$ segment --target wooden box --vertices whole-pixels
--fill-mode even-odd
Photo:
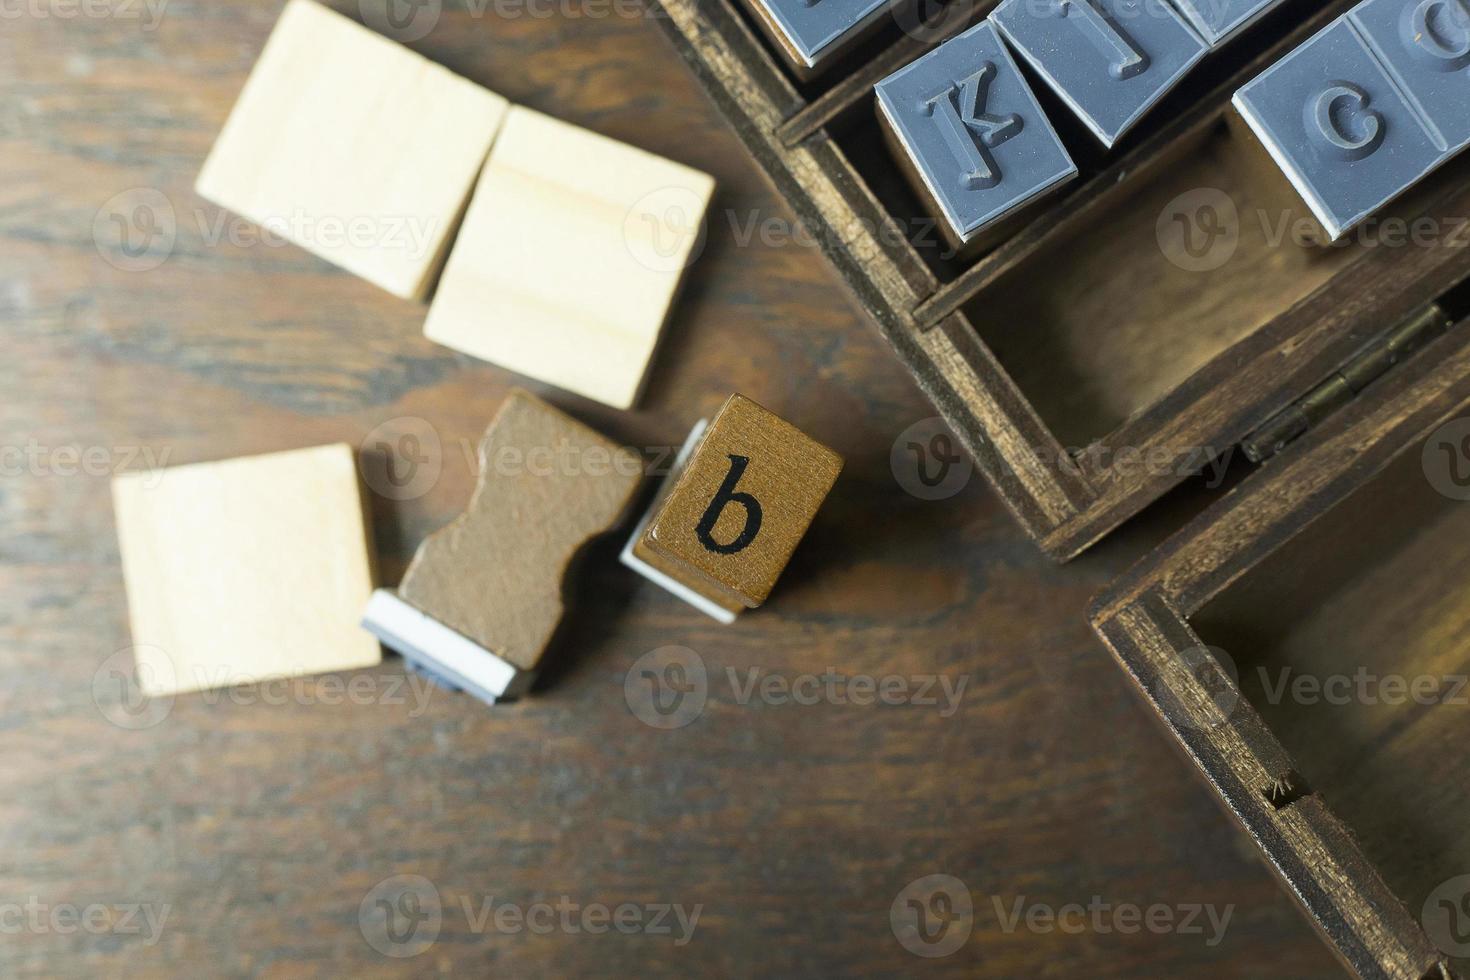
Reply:
[[[1470,730],[1470,366],[1470,319],[1453,324],[1433,310],[1420,319],[1439,336],[1334,410],[1141,563],[1092,607],[1092,623],[1138,688],[1344,962],[1364,977],[1443,978],[1470,973],[1470,781],[1459,765]]]
[[[1351,2],[1289,1],[1211,59],[1111,154],[1078,155],[1083,176],[983,256],[951,256],[883,141],[872,106],[874,83],[990,12],[994,2],[950,2],[930,33],[889,27],[813,82],[791,76],[735,0],[652,0],[676,45],[801,223],[813,232],[859,307],[875,323],[977,461],[1018,520],[1049,556],[1066,561],[1206,466],[1233,459],[1231,489],[1093,606],[1094,627],[1343,962],[1363,976],[1416,979],[1470,974],[1465,963],[1437,950],[1423,923],[1442,883],[1470,873],[1470,783],[1458,770],[1470,707],[1334,703],[1329,712],[1280,692],[1280,671],[1331,677],[1334,670],[1411,677],[1470,674],[1470,555],[1456,532],[1470,532],[1470,505],[1453,497],[1462,473],[1470,499],[1470,432],[1439,427],[1470,412],[1470,160],[1448,164],[1389,209],[1427,237],[1407,244],[1358,235],[1336,248],[1272,241],[1272,226],[1294,207],[1229,109],[1233,91],[1351,7]],[[1232,257],[1214,269],[1187,268],[1164,247],[1168,221],[1226,197],[1238,211]],[[1470,951],[1470,894],[1451,913]],[[1431,459],[1444,455],[1453,475],[1430,480]]]
[[[1470,250],[1456,247],[1453,221],[1440,222],[1436,247],[1383,247],[1357,239],[1342,247],[1319,248],[1272,240],[1282,227],[1280,180],[1258,163],[1243,126],[1231,125],[1233,91],[1351,7],[1347,0],[1290,0],[1207,60],[1109,154],[1076,133],[1064,133],[1083,174],[989,252],[971,260],[953,255],[883,141],[873,104],[874,83],[989,13],[995,0],[956,0],[938,9],[929,28],[896,19],[814,82],[802,82],[787,70],[737,0],[649,0],[678,48],[792,211],[817,240],[860,308],[877,325],[1034,540],[1059,561],[1073,557],[1218,456],[1241,444],[1369,341],[1470,272]],[[1200,191],[1230,198],[1238,214],[1238,238],[1230,260],[1214,271],[1183,268],[1160,245],[1172,207],[1187,206]],[[1402,218],[1467,216],[1466,163],[1441,169],[1391,210]],[[1067,126],[1064,107],[1047,105],[1053,123]]]

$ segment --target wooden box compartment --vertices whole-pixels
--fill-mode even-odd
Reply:
[[[1413,979],[1470,975],[1470,959],[1447,957],[1470,923],[1470,878],[1450,896],[1440,886],[1470,872],[1470,782],[1460,764],[1470,734],[1470,500],[1470,320],[1462,320],[1369,385],[1219,500],[1094,604],[1092,623],[1145,697],[1345,963],[1363,976]],[[1426,930],[1426,904],[1455,918],[1449,937]]]
[[[737,0],[651,0],[674,42],[800,222],[814,234],[858,305],[872,319],[966,446],[1019,521],[1047,553],[1062,560],[1072,557],[1271,420],[1366,342],[1470,270],[1464,248],[1382,248],[1369,241],[1324,250],[1272,239],[1282,223],[1280,179],[1257,166],[1228,105],[1233,91],[1350,7],[1352,0],[1289,2],[1206,62],[1110,155],[1075,133],[1067,139],[1083,174],[1007,240],[979,258],[961,259],[949,250],[883,142],[873,106],[873,84],[990,12],[995,0],[957,0],[942,9],[933,31],[907,33],[894,25],[814,81],[800,82],[787,72]],[[1228,261],[1207,271],[1184,267],[1161,246],[1161,226],[1182,196],[1203,190],[1231,201],[1238,215],[1238,241]],[[1462,192],[1470,166],[1445,167],[1392,210],[1406,219],[1470,214]],[[1068,114],[1053,103],[1048,115],[1064,129]]]

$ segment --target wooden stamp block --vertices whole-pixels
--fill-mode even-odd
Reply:
[[[708,175],[527,109],[512,107],[486,165],[429,312],[424,333],[435,342],[624,410],[634,405],[684,271],[700,238],[703,216],[715,184]]]
[[[726,622],[740,609],[757,607],[764,602],[842,469],[842,457],[747,398],[733,394],[687,456],[631,545],[631,556],[659,573],[649,578],[667,577],[706,600],[696,605]]]
[[[247,683],[263,679],[365,667],[380,662],[379,646],[356,630],[357,615],[373,588],[373,573],[354,453],[348,445],[337,445],[118,476],[112,486],[140,687],[151,696]]]
[[[480,480],[466,512],[422,543],[397,592],[376,591],[362,624],[418,667],[491,703],[525,692],[563,615],[562,588],[573,559],[589,540],[611,529],[626,510],[643,473],[642,458],[524,391],[515,389],[497,413],[479,445]]]
[[[403,298],[424,299],[435,279],[472,186],[507,110],[507,101],[311,0],[290,0],[198,178],[195,189],[202,196],[257,223],[317,255]]]

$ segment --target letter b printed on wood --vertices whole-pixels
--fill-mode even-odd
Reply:
[[[684,585],[723,604],[753,608],[764,602],[843,467],[841,457],[749,399],[733,394],[712,423],[636,545],[634,553]]]

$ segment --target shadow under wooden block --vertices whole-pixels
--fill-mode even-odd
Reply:
[[[402,298],[424,299],[433,286],[477,175],[507,111],[508,101],[311,0],[290,0],[195,183],[204,198],[255,221],[270,231]]]
[[[511,393],[489,426],[479,446],[479,483],[465,513],[422,543],[396,594],[379,589],[364,616],[364,626],[418,667],[489,702],[516,696],[528,689],[563,614],[563,584],[578,553],[593,538],[611,529],[628,507],[642,478],[643,464],[637,453],[619,445],[518,388]]]

